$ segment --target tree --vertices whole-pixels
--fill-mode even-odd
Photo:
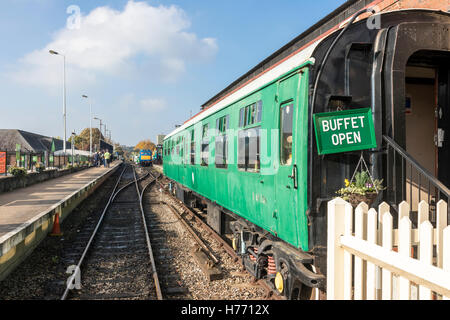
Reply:
[[[147,140],[143,140],[141,141],[135,146],[134,150],[139,152],[141,150],[145,150],[150,149],[153,153],[156,149],[156,145],[148,139]]]
[[[76,136],[74,140],[75,142],[75,147],[80,150],[89,151],[90,149],[90,128],[86,128],[82,130],[80,134]],[[99,148],[99,141],[100,139],[105,140],[103,136],[98,128],[92,128],[92,147],[93,151],[98,150]],[[70,137],[68,141],[72,142],[72,137]]]
[[[124,151],[120,145],[119,144],[115,144],[115,148],[114,148],[118,155],[124,155]]]
[[[74,136],[76,137],[70,136],[69,141],[70,143],[74,143],[74,144],[75,148],[80,150],[84,150],[84,143],[83,139],[79,136]],[[73,141],[74,139],[74,142]]]

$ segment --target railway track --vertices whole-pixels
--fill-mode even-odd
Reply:
[[[149,230],[152,230],[149,234],[149,240],[152,244],[154,256],[154,269],[158,275],[160,291],[164,298],[169,300],[191,298],[187,289],[183,287],[179,272],[175,267],[175,258],[171,249],[168,243],[168,233],[163,227],[164,224],[177,223],[177,221],[162,222],[154,210],[162,205],[161,200],[161,194],[155,183],[160,175],[149,175],[151,182],[145,185],[142,190],[142,204]]]
[[[220,270],[219,251],[226,251],[236,262],[238,258],[230,246],[193,212],[168,193],[169,197],[163,196],[164,186],[160,183],[161,175],[152,170],[136,169],[131,165],[125,165],[118,179],[107,203],[101,215],[89,217],[88,222],[80,231],[71,248],[64,253],[63,259],[67,264],[71,264],[73,274],[69,277],[62,299],[87,300],[132,300],[193,299],[185,283],[184,269],[177,266],[179,257],[180,247],[174,248],[170,242],[173,236],[168,225],[177,225],[188,232],[194,241]],[[263,288],[267,293],[265,298],[272,298],[272,292],[263,283],[255,281],[249,286]],[[169,211],[173,212],[173,219],[163,213]]]
[[[235,252],[228,242],[215,232],[199,215],[195,213],[183,203],[166,191],[165,193],[170,199],[164,203],[168,209],[172,211],[178,218],[195,239],[199,247],[210,257],[212,264],[218,264],[219,262],[213,249],[212,248],[211,242],[215,242],[221,250],[225,252],[236,262],[240,260],[239,256]],[[285,300],[285,298],[275,294],[272,288],[264,281],[254,279],[254,285],[264,289],[266,293],[264,298],[275,300]],[[166,190],[162,182],[157,179],[160,178],[160,174],[152,170],[148,170],[149,174],[154,177],[161,190]],[[242,271],[246,272],[244,268]]]
[[[69,268],[73,273],[67,281],[67,285],[61,299],[101,300],[108,299],[126,299],[133,300],[142,299],[146,300],[163,299],[150,235],[145,212],[146,205],[143,205],[144,194],[155,181],[155,178],[146,173],[137,178],[134,166],[125,165],[117,181],[109,200],[96,224],[92,221],[88,221],[87,227],[81,230],[71,249],[66,252],[64,258],[68,262],[78,262]]]

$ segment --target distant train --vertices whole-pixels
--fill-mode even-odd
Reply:
[[[151,150],[141,150],[139,153],[138,160],[140,165],[143,166],[152,166],[153,162],[151,161],[153,160],[152,156],[153,154]]]

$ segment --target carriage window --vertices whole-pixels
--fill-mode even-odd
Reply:
[[[201,164],[202,166],[206,166],[208,165],[209,151],[209,134],[208,129],[209,131],[209,125],[207,124],[203,126],[202,135],[201,158],[202,162]]]
[[[181,157],[183,157],[184,153],[184,137],[182,137],[181,140]]]
[[[228,147],[227,135],[218,135],[217,137],[216,135],[215,152],[215,163],[217,168],[227,168],[228,164],[227,165]]]
[[[281,139],[281,165],[292,165],[292,153],[293,131],[292,129],[293,125],[293,115],[294,111],[292,102],[289,104],[284,106],[280,109]]]
[[[260,127],[256,128],[252,128],[245,130],[240,131],[238,137],[238,168],[245,171],[254,172],[260,172]]]
[[[244,126],[245,112],[245,108],[241,108],[240,110],[239,119],[239,127],[243,127]]]
[[[191,145],[190,160],[190,164],[193,165],[195,164],[195,133],[193,129],[191,132]]]
[[[254,124],[256,121],[256,104],[252,104],[249,108],[249,125]]]
[[[261,122],[262,118],[262,100],[259,100],[257,103],[257,117],[256,121],[257,123]]]
[[[244,107],[240,109],[239,120],[239,127],[244,127],[252,125],[261,122],[262,116],[262,102],[261,100],[256,103],[254,103],[248,106]]]
[[[228,152],[228,148],[227,129],[229,129],[229,114],[216,120],[216,127],[215,150],[215,164],[217,168],[228,168],[227,160]]]

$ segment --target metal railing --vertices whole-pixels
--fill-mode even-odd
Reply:
[[[441,199],[448,203],[450,199],[450,189],[446,186],[420,164],[391,138],[383,135],[386,146],[386,182],[385,198],[391,204],[397,204],[403,201],[407,201],[410,205],[412,211],[417,211],[418,205],[423,199],[430,204],[431,221],[435,222],[436,205]],[[450,217],[450,208],[448,214]]]

